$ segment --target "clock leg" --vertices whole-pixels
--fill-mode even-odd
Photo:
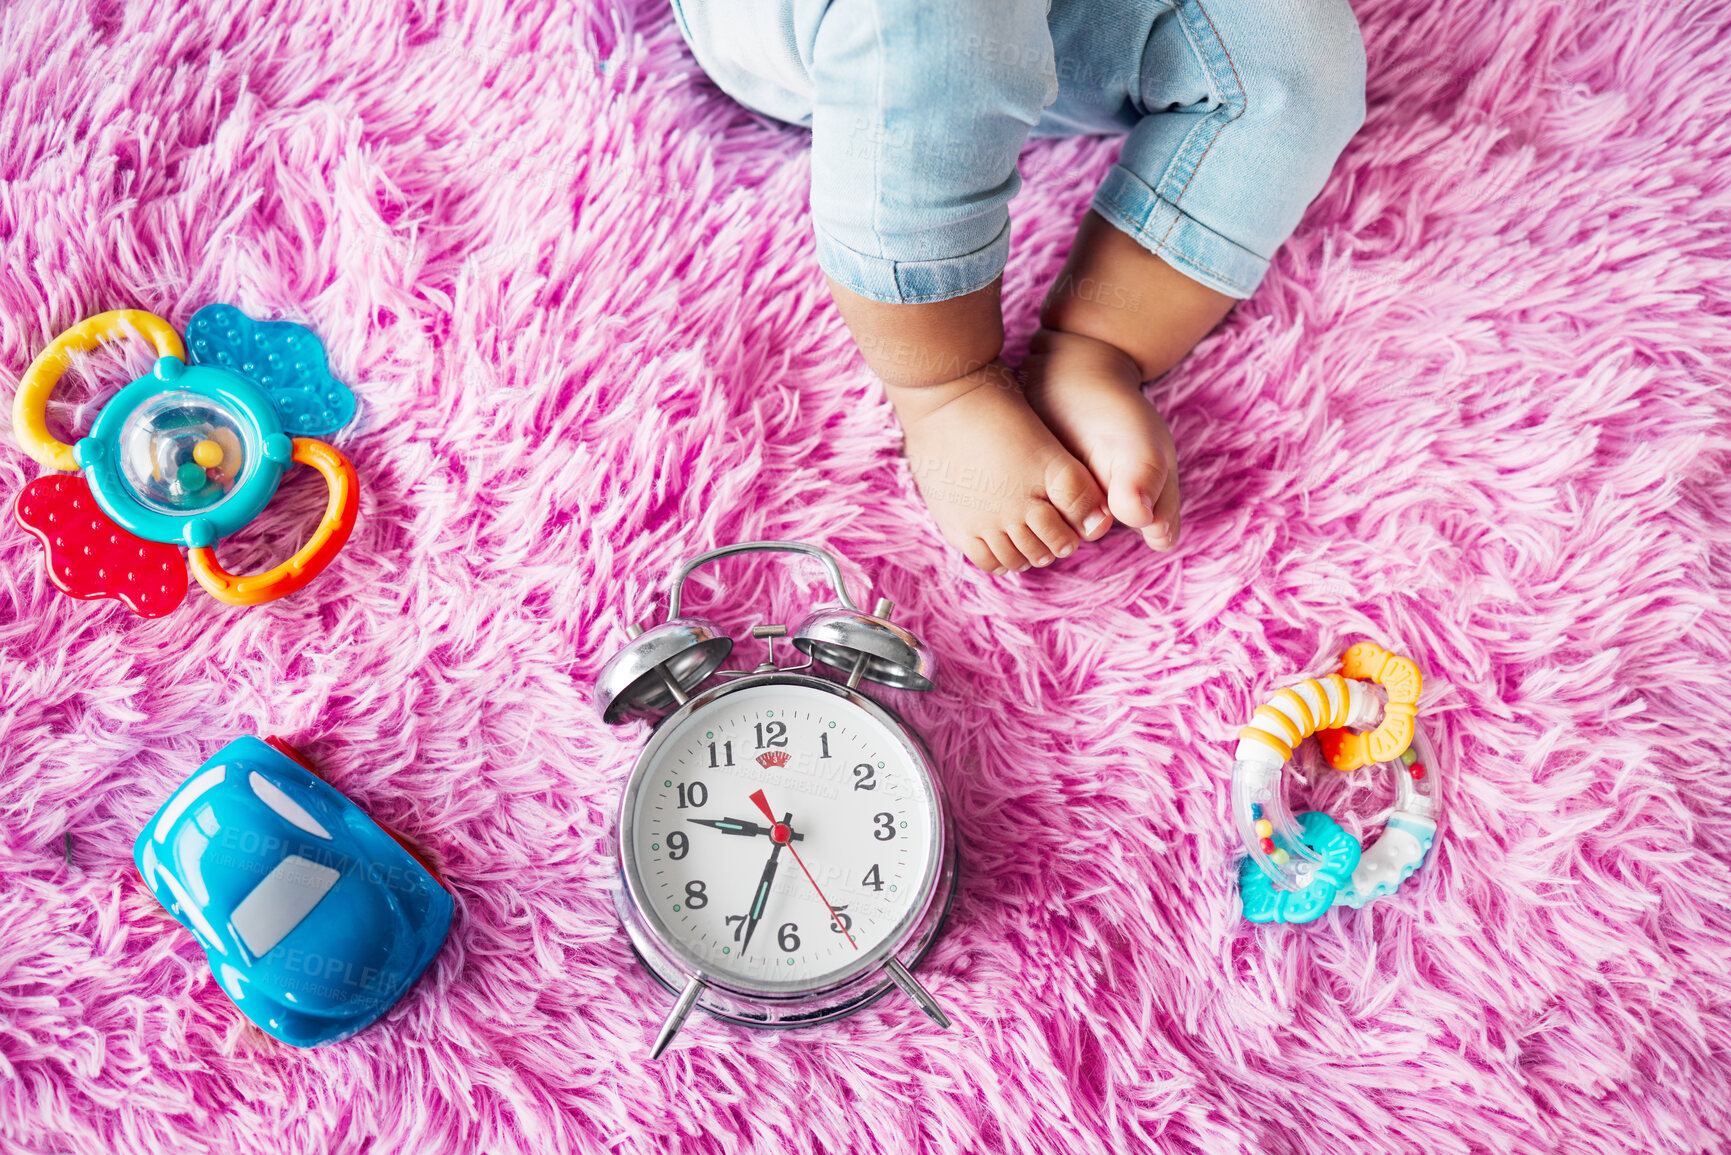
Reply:
[[[952,1024],[933,998],[898,960],[892,956],[885,964],[885,968],[895,982],[939,1027],[946,1029]]]
[[[655,1042],[650,1059],[659,1059],[678,1032],[694,1006],[705,985],[699,978],[693,976],[686,984],[673,1009],[664,1022]]]

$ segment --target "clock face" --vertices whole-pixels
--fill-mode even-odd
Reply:
[[[632,779],[622,827],[622,851],[631,888],[654,932],[694,968],[746,988],[784,992],[825,986],[877,965],[920,914],[935,884],[943,836],[934,783],[915,745],[885,714],[827,686],[790,680],[723,690],[659,732]],[[753,795],[771,808],[766,816]]]

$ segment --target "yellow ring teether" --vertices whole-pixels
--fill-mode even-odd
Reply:
[[[255,605],[285,596],[308,584],[342,550],[352,530],[358,510],[358,479],[352,466],[341,452],[321,441],[307,438],[294,438],[293,461],[315,467],[325,478],[330,492],[325,513],[312,538],[288,560],[264,573],[248,576],[231,575],[220,566],[211,547],[193,548],[188,553],[189,566],[200,585],[220,601],[236,605]]]
[[[19,384],[13,407],[13,429],[20,446],[37,461],[52,468],[70,471],[80,469],[72,447],[50,436],[46,422],[46,403],[56,383],[70,365],[72,353],[95,350],[105,337],[125,335],[129,327],[153,342],[160,356],[186,357],[182,339],[166,321],[142,310],[115,310],[92,316],[57,336],[32,363]]]

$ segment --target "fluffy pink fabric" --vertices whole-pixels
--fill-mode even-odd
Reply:
[[[0,1138],[18,1151],[1346,1151],[1722,1151],[1731,1123],[1731,737],[1727,400],[1731,19],[1726,3],[1365,1],[1370,118],[1262,289],[1153,393],[1181,444],[1186,538],[1168,559],[1121,531],[1050,571],[1004,581],[973,574],[937,537],[908,479],[889,411],[827,301],[808,234],[802,133],[754,120],[700,76],[659,0],[584,9],[544,2],[187,5],[37,0],[0,13],[0,373],[9,388],[51,336],[97,310],[142,306],[181,324],[210,300],[310,324],[366,407],[343,443],[365,483],[361,526],[340,561],[303,593],[263,609],[231,610],[199,592],[160,622],[57,595],[23,532],[0,529]],[[635,965],[610,907],[607,844],[618,784],[645,734],[598,724],[586,694],[625,622],[652,614],[665,571],[700,548],[752,537],[808,538],[838,550],[946,660],[938,692],[898,703],[929,736],[947,773],[966,871],[950,927],[922,974],[957,1022],[941,1034],[899,997],[842,1024],[791,1034],[749,1034],[699,1017],[661,1065],[644,1054],[669,1000]],[[223,742],[248,731],[293,737],[371,813],[429,847],[455,886],[459,918],[434,969],[382,1024],[332,1049],[291,1052],[245,1024],[130,867],[130,839],[169,789]],[[1301,928],[1253,928],[1238,920],[1224,789],[1230,740],[1257,698],[1364,637],[1408,649],[1426,668],[1449,808],[1435,864],[1392,899]],[[1069,141],[1030,148],[1005,299],[1017,347],[1115,142]],[[804,610],[816,586],[739,563],[701,581],[696,604],[737,629]],[[317,516],[318,479],[296,476],[262,527],[222,551],[236,572],[284,557]],[[77,431],[141,356],[100,355],[57,419]],[[0,488],[8,497],[42,470],[7,443]],[[1385,795],[1351,786],[1335,803],[1369,824]]]

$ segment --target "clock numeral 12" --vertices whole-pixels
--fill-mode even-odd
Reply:
[[[788,743],[786,735],[787,729],[786,725],[779,721],[772,721],[767,724],[767,741],[765,737],[766,731],[766,725],[762,723],[756,723],[757,749],[763,749],[767,747],[785,747]]]

